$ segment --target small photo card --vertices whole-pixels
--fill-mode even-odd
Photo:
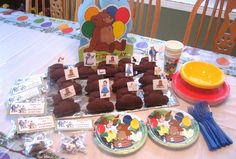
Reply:
[[[133,65],[134,64],[128,63],[126,64],[125,65],[125,76],[128,77],[133,76]]]
[[[64,69],[64,71],[66,80],[70,80],[79,78],[78,68],[76,67],[70,67],[72,68]]]
[[[60,119],[56,120],[56,130],[61,131],[70,131],[74,130],[75,132],[75,130],[79,131],[84,130],[93,130],[93,125],[92,120],[76,119]]]
[[[69,98],[70,98],[76,95],[75,89],[73,85],[70,86],[60,90],[60,93],[63,100]]]
[[[157,76],[162,74],[162,69],[161,68],[157,66],[157,67],[154,68],[154,75],[156,75]]]
[[[97,74],[100,75],[105,75],[106,73],[106,69],[97,69]]]
[[[51,129],[55,127],[54,120],[53,116],[42,116],[40,117],[31,117],[25,118],[23,117],[16,119],[17,132],[20,133],[27,133],[39,131],[45,131],[47,129]]]
[[[153,90],[164,90],[168,89],[168,83],[167,79],[154,79],[153,82]]]
[[[148,54],[149,62],[156,62],[157,61],[158,51],[154,48],[156,47],[152,46],[149,48]]]
[[[111,94],[110,96],[110,82],[108,78],[107,79],[103,79],[99,80],[99,86],[100,98],[110,98]]]
[[[92,52],[88,52],[84,53],[84,66],[96,66],[96,53]]]
[[[138,84],[134,81],[130,81],[132,82],[127,82],[128,91],[138,91]]]
[[[106,64],[118,64],[118,60],[119,62],[118,57],[119,56],[112,55],[107,55],[106,58]]]
[[[12,115],[41,115],[45,113],[46,105],[45,101],[41,101],[43,102],[26,103],[22,103],[16,102],[10,104],[9,107],[10,107],[9,114]]]

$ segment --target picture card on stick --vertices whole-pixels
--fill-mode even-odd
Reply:
[[[92,52],[88,52],[84,53],[84,66],[96,66],[96,53]]]
[[[127,85],[128,91],[138,91],[138,84],[134,81],[130,81],[132,82],[127,82]]]
[[[154,79],[153,82],[153,90],[164,90],[168,89],[168,80],[166,79]]]
[[[158,51],[156,50],[154,46],[151,46],[148,52],[149,63],[150,62],[156,62],[157,60],[158,55]]]
[[[100,98],[110,98],[111,94],[110,96],[110,82],[108,78],[107,79],[103,79],[99,80],[99,86]]]
[[[61,91],[59,91],[61,96],[63,100],[69,98],[70,98],[76,95],[75,89],[73,85],[70,86],[65,88],[60,90]]]
[[[100,75],[105,75],[106,73],[106,69],[97,69],[97,74]]]
[[[128,77],[135,75],[133,73],[133,64],[129,63],[128,63],[126,64],[125,65],[125,76]]]
[[[65,76],[66,80],[70,80],[79,78],[78,68],[76,67],[71,67],[67,69],[64,69]]]
[[[154,68],[154,75],[156,75],[157,76],[162,74],[162,69],[161,68],[157,66],[157,67]]]
[[[107,55],[106,58],[106,64],[116,64],[114,65],[118,64],[118,60],[119,62],[118,57],[119,56],[111,55]]]

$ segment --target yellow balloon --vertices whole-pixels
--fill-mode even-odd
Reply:
[[[134,118],[133,120],[132,118],[132,121],[130,123],[131,128],[136,129],[134,130],[139,129],[140,125],[139,126],[139,121],[138,120]]]
[[[183,126],[184,125],[186,127],[187,127],[191,126],[191,121],[190,117],[186,116],[182,119]]]
[[[58,28],[61,30],[65,30],[63,29],[69,28],[68,24],[61,24],[61,26],[60,24]]]
[[[125,32],[126,31],[126,27],[124,23],[121,21],[116,21],[112,24],[113,28],[113,32],[116,39],[120,39]]]

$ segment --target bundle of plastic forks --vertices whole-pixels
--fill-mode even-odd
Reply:
[[[212,113],[209,106],[207,102],[200,102],[191,107],[188,108],[188,112],[197,120],[202,134],[208,146],[209,150],[215,150],[222,147],[232,144],[233,142],[223,131],[215,121],[212,115]]]

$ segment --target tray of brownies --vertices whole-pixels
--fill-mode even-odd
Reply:
[[[162,72],[161,68],[157,66],[155,62],[149,62],[148,57],[142,58],[138,64],[129,58],[125,58],[118,60],[117,56],[108,55],[106,61],[102,61],[94,65],[92,60],[87,60],[84,62],[80,62],[72,66],[63,65],[58,63],[50,66],[48,69],[48,80],[49,90],[47,94],[49,106],[56,117],[77,116],[77,115],[88,116],[105,113],[124,111],[143,110],[155,107],[166,107],[178,105],[178,102],[169,85],[170,78]],[[87,63],[92,64],[92,67]]]

